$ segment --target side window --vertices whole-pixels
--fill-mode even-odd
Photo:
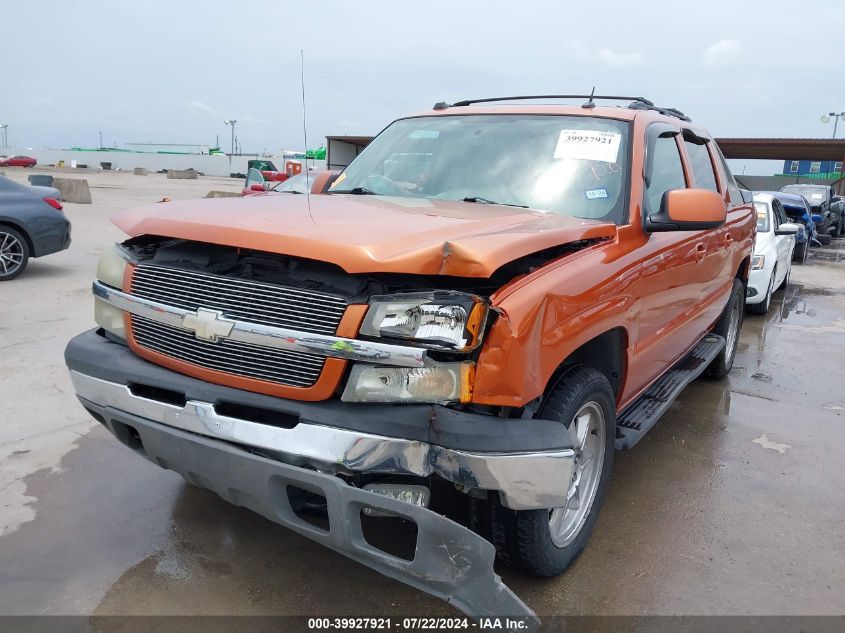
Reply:
[[[776,227],[788,222],[785,211],[780,201],[774,198],[773,202],[774,222]]]
[[[718,192],[718,187],[713,165],[707,145],[707,143],[697,143],[695,139],[685,137],[684,142],[685,150],[688,156],[693,178],[694,186],[698,188],[703,188]]]
[[[739,204],[743,202],[743,199],[739,188],[721,151],[714,144],[714,150],[721,164],[726,180],[727,187],[731,204]]]
[[[647,211],[654,214],[659,210],[663,195],[667,191],[686,188],[686,183],[682,164],[678,147],[674,136],[659,136],[655,141],[652,149],[653,157],[650,183],[646,190]]]

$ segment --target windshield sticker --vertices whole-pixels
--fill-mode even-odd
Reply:
[[[414,139],[438,139],[440,132],[439,130],[432,130],[420,129],[414,131],[410,133],[409,138]]]
[[[595,199],[608,198],[608,194],[605,188],[589,190],[585,192],[587,199],[591,200]]]
[[[565,159],[588,160],[610,163],[616,163],[621,140],[621,134],[594,130],[561,130],[554,154],[554,159]]]

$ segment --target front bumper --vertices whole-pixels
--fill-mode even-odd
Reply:
[[[765,299],[771,279],[773,269],[767,266],[763,267],[765,268],[750,271],[746,291],[746,304],[757,304],[763,302]]]
[[[188,481],[213,491],[231,503],[242,506],[379,572],[449,602],[471,617],[512,616],[520,620],[519,631],[533,631],[539,623],[532,611],[504,585],[493,570],[495,547],[480,536],[435,512],[350,486],[337,477],[259,456],[231,444],[188,432],[107,406],[102,406],[80,397],[83,405],[103,423],[122,443],[161,467],[176,471]],[[413,561],[396,557],[368,543],[364,536],[361,516],[363,508],[373,508],[410,520],[418,527]],[[329,523],[328,530],[316,526],[297,515],[292,506],[288,492],[290,488],[305,490],[325,497]]]
[[[568,431],[558,421],[506,419],[458,411],[435,405],[382,405],[343,403],[336,400],[312,403],[293,401],[228,388],[191,378],[140,359],[127,348],[90,331],[72,339],[64,354],[78,396],[85,402],[188,432],[248,447],[286,463],[315,469],[330,474],[436,475],[463,487],[499,493],[504,506],[517,510],[563,507],[567,486],[573,471],[574,453]]]

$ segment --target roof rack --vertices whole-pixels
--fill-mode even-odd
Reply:
[[[632,102],[628,107],[629,109],[642,110],[651,110],[667,116],[671,116],[682,120],[686,122],[691,122],[691,119],[681,111],[675,108],[667,107],[660,107],[652,105],[646,105],[639,102]]]
[[[684,113],[674,108],[658,107],[651,101],[643,97],[635,96],[628,96],[581,94],[551,94],[547,95],[527,95],[463,100],[453,103],[439,102],[434,105],[434,110],[443,110],[452,107],[462,107],[482,103],[522,100],[551,99],[588,99],[581,107],[588,109],[596,106],[593,99],[629,101],[628,108],[639,110],[651,110],[686,121],[691,121]]]

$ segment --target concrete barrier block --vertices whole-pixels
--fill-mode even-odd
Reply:
[[[167,179],[198,179],[198,174],[194,169],[190,168],[185,170],[167,170]]]
[[[87,204],[91,204],[92,200],[88,183],[86,179],[64,178],[54,178],[52,186],[59,190],[62,196],[63,201],[72,203]]]
[[[140,167],[136,167],[132,170],[134,175],[142,176],[146,176],[148,173],[146,168]]]
[[[236,197],[240,197],[241,195],[240,193],[234,192],[215,190],[211,190],[206,194],[205,198],[219,198]]]
[[[28,176],[28,180],[31,185],[36,186],[40,186],[53,187],[53,175],[35,174]]]

